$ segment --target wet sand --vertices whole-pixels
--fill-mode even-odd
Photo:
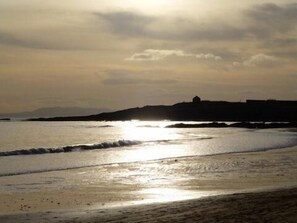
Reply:
[[[85,211],[67,212],[49,212],[0,216],[0,222],[4,223],[55,222],[66,222],[71,223],[86,222],[90,223],[101,222],[108,222],[112,223],[125,222],[129,223],[144,222],[177,222],[181,223],[188,222],[214,223],[227,222],[249,222],[292,223],[297,222],[297,189],[286,189],[274,191],[253,193],[247,193],[210,197],[202,199],[191,200],[158,204],[141,205],[135,206],[112,208]]]
[[[58,171],[0,178],[0,186],[5,189],[0,191],[0,223],[13,222],[136,222],[296,222],[297,202],[297,173],[297,147],[291,148],[261,152],[234,154],[228,154],[200,157],[189,157],[132,163],[117,164],[63,171]],[[248,191],[258,191],[253,193],[231,194]],[[217,196],[207,197],[207,195],[230,194]]]

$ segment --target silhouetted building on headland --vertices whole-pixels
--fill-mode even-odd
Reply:
[[[192,99],[192,103],[200,103],[201,102],[201,98],[197,96],[196,96]]]

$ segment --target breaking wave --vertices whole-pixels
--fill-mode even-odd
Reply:
[[[112,142],[104,142],[99,144],[87,145],[80,145],[68,146],[56,148],[38,148],[26,149],[16,150],[12,151],[0,152],[0,157],[7,156],[29,155],[43,154],[56,153],[62,153],[80,151],[94,150],[101,149],[105,149],[119,147],[124,147],[142,144],[143,143],[142,141],[130,140],[118,140],[120,141]]]

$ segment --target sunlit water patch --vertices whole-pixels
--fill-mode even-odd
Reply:
[[[10,122],[0,123],[0,155],[0,176],[14,175],[75,168],[123,162],[132,162],[173,157],[194,156],[251,151],[256,151],[277,148],[288,147],[296,144],[297,138],[297,133],[293,131],[287,131],[283,129],[263,130],[252,130],[233,128],[215,129],[217,128],[189,128],[185,129],[165,128],[167,125],[171,125],[177,123],[168,121],[158,122],[124,121],[126,122]]]

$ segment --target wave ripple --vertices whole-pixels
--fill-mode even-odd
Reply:
[[[141,141],[131,140],[118,140],[120,141],[112,142],[105,142],[97,144],[89,145],[80,145],[70,146],[55,148],[38,148],[26,149],[16,150],[12,151],[0,152],[0,157],[7,156],[29,155],[45,154],[50,153],[62,153],[79,151],[88,150],[104,149],[118,147],[124,147],[142,144],[142,142]]]

